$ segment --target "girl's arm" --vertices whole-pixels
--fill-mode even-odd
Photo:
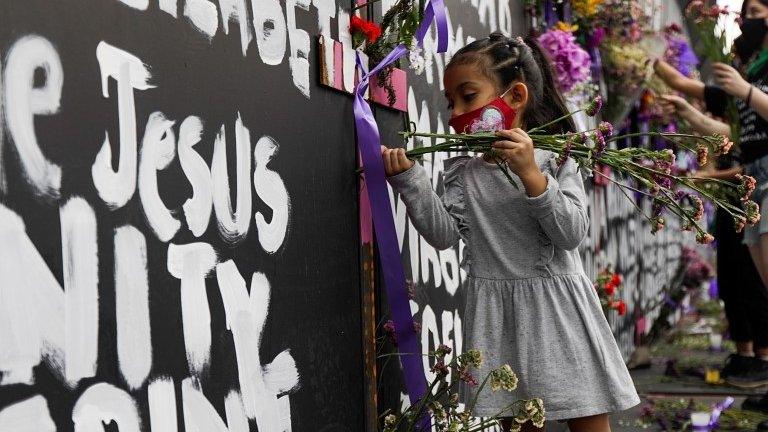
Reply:
[[[400,195],[406,206],[407,212],[414,226],[429,244],[440,250],[447,249],[457,244],[460,238],[457,222],[446,208],[441,199],[434,191],[427,173],[421,165],[415,163],[409,169],[388,178],[389,183]],[[451,179],[447,171],[445,177],[446,193],[448,193]]]
[[[686,77],[671,65],[662,60],[658,60],[654,65],[654,68],[658,76],[669,86],[673,89],[691,97],[698,99],[703,99],[705,84],[698,80]]]
[[[676,114],[688,122],[695,131],[706,135],[715,133],[730,136],[731,130],[728,124],[718,121],[707,116],[688,103],[685,99],[675,95],[662,95],[660,98],[661,104],[665,114],[669,115]]]
[[[586,197],[583,179],[576,163],[570,157],[560,169],[556,179],[548,173],[544,174],[547,179],[546,191],[539,196],[527,198],[530,214],[538,220],[542,229],[556,247],[566,250],[572,250],[577,248],[587,234],[589,222],[586,207]]]
[[[737,97],[745,101],[753,111],[754,111],[761,117],[768,120],[768,95],[762,91],[757,87],[752,85],[741,76],[738,71],[729,65],[722,63],[714,63],[712,67],[717,84],[730,95]]]
[[[715,179],[727,181],[735,181],[738,174],[743,174],[743,167],[739,166],[737,166],[727,169],[720,170],[716,170],[709,172],[697,172],[693,174],[694,177]]]

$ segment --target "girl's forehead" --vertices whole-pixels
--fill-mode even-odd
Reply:
[[[451,92],[460,90],[460,88],[469,84],[472,84],[476,86],[494,86],[495,84],[491,79],[484,74],[476,64],[459,64],[457,65],[451,65],[446,71],[444,77],[444,86],[447,92]]]

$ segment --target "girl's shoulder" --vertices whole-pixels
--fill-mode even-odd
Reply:
[[[453,182],[460,181],[461,174],[469,162],[477,158],[469,155],[461,155],[445,159],[443,163],[444,167],[443,173],[444,177],[444,182],[448,184]]]

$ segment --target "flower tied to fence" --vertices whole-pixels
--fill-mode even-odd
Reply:
[[[373,70],[367,71],[358,53],[356,61],[361,77],[355,88],[353,107],[358,144],[378,247],[388,303],[399,351],[403,354],[401,358],[404,380],[411,404],[417,405],[427,391],[417,335],[413,332],[413,323],[405,281],[406,281],[398,243],[380,150],[380,138],[376,121],[365,97],[370,78],[382,70],[388,67],[408,52],[409,45],[403,41],[377,63]],[[420,23],[413,37],[421,48],[425,36],[434,20],[437,31],[437,52],[446,52],[448,45],[448,33],[446,13],[443,0],[430,0],[422,10],[415,10],[415,15],[420,18]],[[427,430],[429,426],[429,418],[424,416],[418,420],[421,430]],[[414,7],[412,3],[402,2],[399,7],[409,4]],[[391,27],[382,25],[385,29]]]

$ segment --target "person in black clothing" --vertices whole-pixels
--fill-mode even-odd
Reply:
[[[738,247],[738,237],[730,223],[726,226],[722,217],[718,218],[718,274],[733,338],[737,343],[739,353],[730,357],[724,372],[730,383],[746,386],[757,386],[768,382],[768,292],[765,287],[768,283],[768,192],[768,107],[768,42],[768,0],[746,0],[742,8],[742,35],[734,43],[736,53],[747,74],[747,81],[730,65],[716,63],[712,66],[717,87],[706,86],[699,81],[684,77],[667,64],[661,63],[656,66],[657,73],[672,87],[687,94],[704,100],[710,113],[721,116],[729,98],[733,97],[739,110],[741,163],[746,173],[756,178],[758,185],[754,198],[761,206],[762,223],[745,231],[743,241],[747,246],[763,285],[755,280],[754,269],[746,265],[743,248]],[[689,119],[693,127],[704,133],[726,133],[727,125],[710,119],[693,109],[684,99],[674,96],[664,97],[667,110],[675,111]],[[744,408],[768,411],[768,394],[762,398],[750,399],[745,402]],[[713,175],[722,178],[728,178],[742,171],[740,167],[721,165]],[[760,430],[768,430],[767,423],[762,425]]]

